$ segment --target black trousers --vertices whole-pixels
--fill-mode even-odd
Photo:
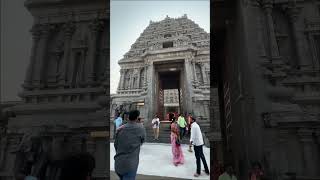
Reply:
[[[185,135],[185,129],[187,128],[183,127],[185,128],[180,127],[180,139],[182,139]]]
[[[194,150],[196,159],[197,169],[197,174],[200,174],[201,172],[201,164],[200,159],[201,159],[204,166],[205,172],[208,173],[209,173],[209,171],[205,157],[203,153],[203,145],[199,145],[201,146],[194,146]]]

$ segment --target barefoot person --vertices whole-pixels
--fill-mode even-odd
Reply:
[[[204,144],[202,135],[201,130],[198,124],[197,123],[195,118],[192,118],[191,125],[191,131],[190,144],[193,144],[196,160],[197,169],[195,174],[193,175],[196,177],[200,176],[201,172],[201,164],[200,159],[201,159],[204,166],[204,172],[208,175],[209,175],[209,171],[205,157],[203,153],[203,144]]]
[[[116,151],[116,155],[114,156],[115,164],[115,172],[117,173],[121,180],[133,180],[135,179],[139,163],[139,158],[140,148],[146,137],[146,133],[144,128],[141,123],[137,123],[138,118],[140,114],[139,110],[134,110],[129,113],[129,122],[123,125],[117,130],[114,145]]]
[[[158,115],[155,115],[154,119],[152,120],[152,124],[154,135],[154,140],[158,140],[159,136],[159,133],[160,121],[158,117]]]
[[[172,147],[173,161],[174,165],[177,166],[184,163],[184,158],[182,150],[180,143],[179,135],[179,131],[178,126],[175,119],[173,119],[173,121],[171,125],[171,143]]]

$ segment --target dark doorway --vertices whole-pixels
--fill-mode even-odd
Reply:
[[[180,81],[181,71],[165,71],[163,72],[159,72],[158,77],[159,75],[158,103],[157,110],[160,119],[166,121],[170,120],[169,119],[169,114],[173,113],[174,114],[181,112],[181,95],[182,95],[180,86],[181,80]]]

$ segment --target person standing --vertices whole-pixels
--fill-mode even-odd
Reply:
[[[191,134],[190,131],[191,133],[191,128],[192,116],[190,112],[187,118],[187,128],[188,126],[187,134]]]
[[[160,121],[158,117],[158,115],[155,115],[154,119],[152,120],[152,124],[154,135],[154,140],[160,140],[158,139],[159,137],[159,133]]]
[[[197,167],[196,172],[194,175],[196,177],[200,176],[201,172],[201,164],[200,159],[201,159],[204,166],[204,170],[207,175],[209,175],[209,171],[205,157],[203,153],[203,145],[204,143],[201,130],[199,125],[197,123],[195,118],[192,118],[191,131],[190,144],[193,144],[194,148],[195,155],[196,159],[196,163]]]
[[[225,172],[219,176],[218,180],[237,180],[237,179],[233,172],[233,168],[231,164],[226,164],[224,170],[225,168]]]
[[[264,177],[264,175],[261,164],[258,162],[254,162],[252,165],[252,169],[249,174],[250,178],[250,180],[262,180]]]
[[[182,139],[184,137],[185,133],[186,126],[187,124],[185,118],[184,119],[183,114],[180,114],[178,118],[178,123],[180,131],[180,139]]]
[[[117,131],[120,126],[121,126],[123,122],[122,118],[121,118],[119,113],[117,114],[116,115],[116,119],[114,121],[114,136],[113,137],[115,138],[116,131]]]
[[[171,124],[171,136],[170,134],[172,149],[173,159],[173,163],[176,167],[177,166],[184,163],[184,157],[180,143],[179,132],[178,126],[175,119],[173,117],[173,122]]]
[[[120,178],[120,180],[135,180],[138,168],[139,162],[140,147],[144,142],[146,137],[146,133],[145,129],[141,123],[137,123],[140,113],[137,109],[129,112],[129,119],[128,123],[124,124],[117,130],[114,145],[116,151],[116,155],[114,156],[115,164],[115,171]]]

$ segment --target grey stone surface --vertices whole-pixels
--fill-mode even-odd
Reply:
[[[269,179],[285,179],[286,172],[295,173],[298,179],[319,179],[320,173],[318,169],[320,154],[318,136],[320,129],[320,117],[319,84],[320,80],[319,65],[319,40],[320,26],[319,1],[297,1],[265,0],[261,1],[251,0],[244,0],[226,5],[227,1],[219,1],[214,4],[214,29],[212,33],[218,37],[224,32],[226,36],[219,43],[225,42],[225,48],[220,52],[216,52],[221,59],[216,59],[218,65],[224,63],[222,71],[223,85],[230,85],[230,111],[229,126],[221,124],[221,129],[227,129],[227,139],[224,155],[220,160],[232,162],[235,166],[240,179],[247,179],[248,171],[251,167],[251,162],[256,161],[261,162]],[[209,137],[213,142],[215,137]],[[224,95],[229,94],[224,90]],[[220,121],[218,118],[213,121]]]
[[[6,117],[5,136],[1,132],[1,150],[0,179],[13,179],[14,174],[17,174],[25,159],[21,155],[30,153],[21,147],[34,143],[33,139],[39,140],[42,152],[50,157],[37,159],[32,165],[33,169],[32,175],[40,176],[38,170],[45,167],[43,163],[48,163],[48,167],[40,170],[52,179],[56,176],[54,172],[55,164],[69,153],[88,152],[96,158],[96,166],[92,176],[104,179],[108,177],[109,168],[108,142],[108,114],[109,105],[104,93],[109,90],[108,68],[109,60],[109,13],[107,9],[107,2],[103,0],[85,1],[70,1],[66,0],[56,1],[39,1],[27,0],[25,5],[33,16],[34,22],[31,32],[33,39],[30,61],[23,86],[24,90],[20,95],[22,102],[11,107],[10,110],[15,116]],[[26,138],[31,133],[33,138]]]

